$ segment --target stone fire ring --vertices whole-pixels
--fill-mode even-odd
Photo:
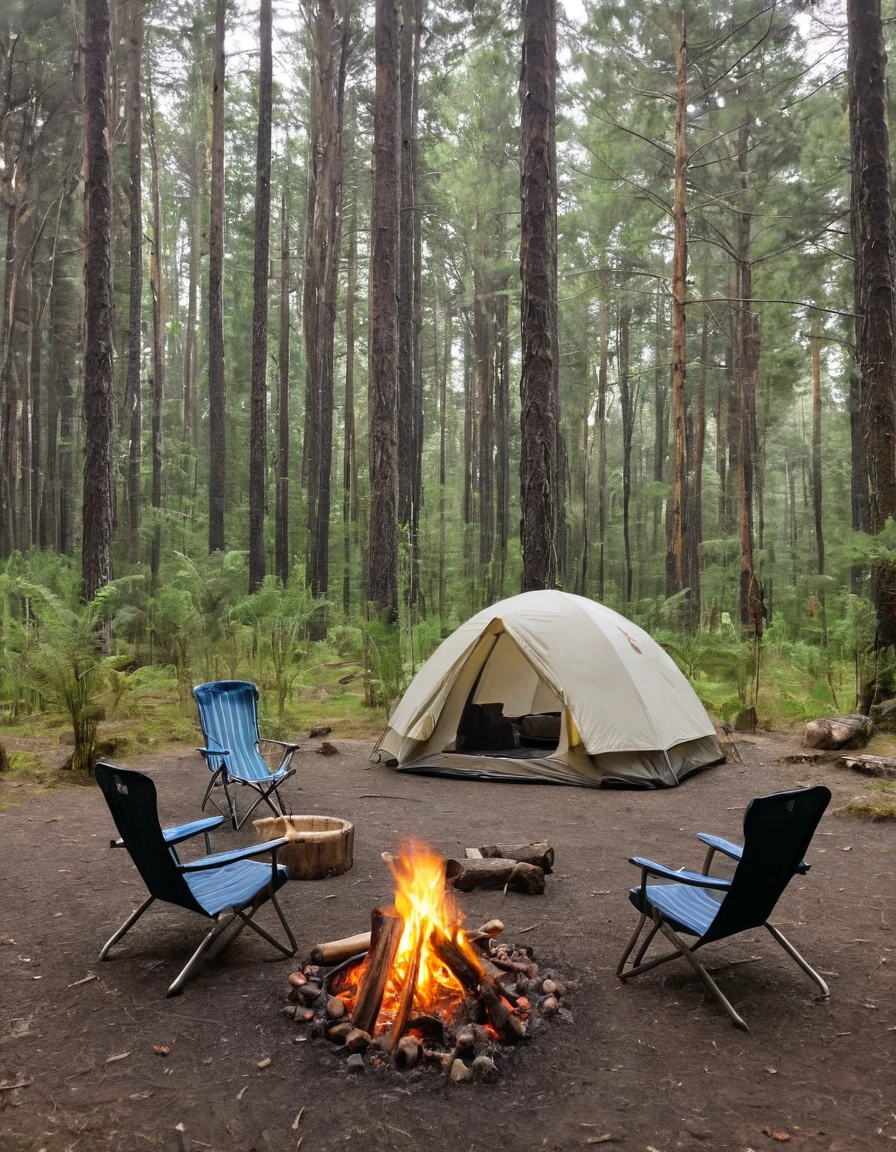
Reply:
[[[265,818],[253,821],[256,836],[261,841],[285,837],[289,842],[279,850],[278,861],[287,866],[290,880],[315,880],[342,874],[352,868],[354,831],[352,823],[339,818],[316,815],[291,815]]]

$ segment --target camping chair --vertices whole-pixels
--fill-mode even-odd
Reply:
[[[674,871],[641,856],[629,860],[642,870],[640,886],[630,889],[629,898],[641,915],[615,973],[623,981],[683,955],[726,1011],[736,1027],[750,1031],[694,954],[703,945],[763,925],[819,988],[824,999],[830,995],[826,983],[768,919],[792,876],[809,870],[803,856],[832,795],[828,789],[820,786],[752,799],[745,812],[743,846],[699,833],[699,838],[710,846],[702,872]],[[731,879],[711,877],[705,871],[715,851],[722,851],[738,863]],[[642,963],[644,956],[658,930],[673,943],[676,950]],[[654,923],[627,971],[625,965],[649,916]],[[647,876],[656,876],[669,883],[647,884]],[[697,937],[696,943],[687,944],[678,933]]]
[[[155,784],[142,773],[100,762],[95,765],[95,777],[103,792],[124,845],[151,894],[104,945],[99,958],[105,961],[112,946],[123,937],[156,899],[194,911],[214,921],[213,926],[168,990],[167,996],[179,994],[210,948],[233,924],[237,927],[224,946],[229,946],[247,925],[287,956],[295,955],[297,943],[274,894],[288,879],[287,869],[277,864],[277,850],[288,841],[283,838],[229,852],[212,855],[181,864],[159,823]],[[252,919],[268,898],[272,902],[292,948],[286,948]],[[248,859],[259,854],[270,854],[270,865]],[[222,918],[224,912],[233,913]]]
[[[239,681],[220,681],[199,685],[192,690],[198,706],[200,723],[206,747],[198,749],[212,774],[202,805],[204,810],[216,785],[223,785],[233,829],[239,829],[259,804],[265,802],[277,816],[285,814],[278,790],[279,786],[296,772],[288,766],[299,745],[260,738],[257,717],[258,691],[254,683]],[[238,815],[235,785],[244,785],[258,794],[243,816]],[[258,748],[261,743],[282,747],[282,757],[276,769],[271,771]]]

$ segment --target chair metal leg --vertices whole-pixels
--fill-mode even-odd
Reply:
[[[827,999],[830,995],[829,988],[821,976],[802,956],[778,929],[766,921],[765,926],[773,937],[819,988],[822,994],[822,999]]]
[[[107,942],[102,949],[99,958],[101,960],[105,960],[111,947],[124,936],[156,899],[151,895],[124,923]]]
[[[297,948],[297,943],[290,927],[286,920],[275,894],[271,893],[268,898],[275,909],[292,948],[287,949],[265,930],[260,927],[253,919],[255,911],[248,917],[244,917],[247,926],[253,929],[287,957],[295,955]]]
[[[169,987],[166,996],[170,997],[181,993],[185,983],[197,968],[211,946],[219,936],[223,934],[233,921],[233,917],[223,922],[218,921],[207,934],[178,976]]]
[[[624,966],[629,956],[635,945],[645,923],[647,918],[646,914],[641,914],[637,925],[628,942],[616,969],[616,975],[622,977]]]
[[[641,964],[642,960],[655,936],[658,930],[658,924],[654,923],[650,931],[638,951],[632,964],[632,968],[636,968]]]
[[[678,949],[704,983],[709,990],[723,1007],[735,1026],[744,1031],[749,1032],[749,1028],[743,1019],[736,1011],[689,947],[667,923],[660,921],[659,928],[663,933]]]

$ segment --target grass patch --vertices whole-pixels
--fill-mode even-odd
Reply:
[[[896,819],[896,781],[877,781],[869,785],[866,792],[854,798],[845,805],[835,811],[834,815],[843,815],[878,821]]]

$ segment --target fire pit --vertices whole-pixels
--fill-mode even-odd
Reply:
[[[497,941],[504,925],[495,919],[473,934],[466,932],[451,892],[445,888],[445,859],[420,844],[409,844],[395,857],[386,858],[396,882],[395,907],[373,909],[368,950],[332,967],[310,963],[290,976],[290,1002],[283,1014],[310,1027],[310,1036],[325,1036],[349,1052],[348,1068],[352,1071],[388,1064],[403,1070],[425,1065],[439,1067],[450,1080],[490,1079],[498,1073],[494,1058],[505,1046],[520,1043],[540,1019],[559,1014],[565,989],[551,974],[541,973],[530,949]],[[342,943],[361,952],[367,940],[358,936]],[[325,946],[320,953],[329,957],[339,954]]]

